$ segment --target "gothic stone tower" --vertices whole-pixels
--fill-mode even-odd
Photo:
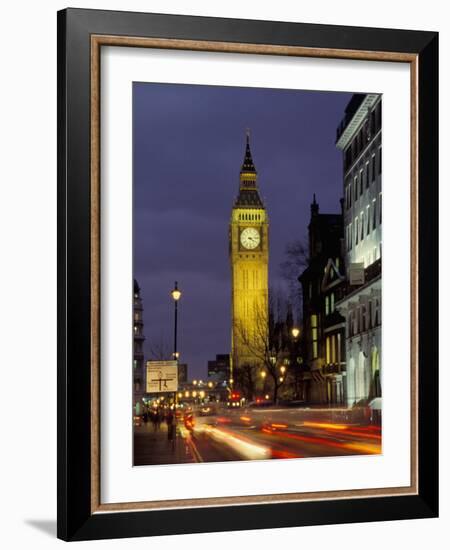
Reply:
[[[261,351],[268,338],[268,258],[269,250],[267,213],[258,191],[256,170],[252,158],[249,141],[249,133],[247,130],[247,140],[244,160],[240,173],[240,181],[239,192],[232,210],[229,231],[229,247],[231,270],[232,307],[231,378],[236,380],[239,368],[260,363]]]

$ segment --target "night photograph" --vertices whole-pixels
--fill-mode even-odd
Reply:
[[[133,466],[249,460],[287,459],[382,454],[381,290],[382,286],[382,95],[374,94],[133,82],[133,329],[134,353],[130,359],[133,390]]]

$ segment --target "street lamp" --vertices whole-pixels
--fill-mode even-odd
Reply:
[[[299,384],[300,376],[298,364],[298,338],[300,334],[300,329],[294,326],[291,331],[294,341],[292,348],[291,346],[292,354],[292,362],[294,366],[295,380],[295,398],[298,399],[299,397]],[[295,362],[294,360],[295,357]]]
[[[263,379],[265,379],[267,375],[266,371],[261,371],[261,374],[260,374]]]
[[[174,301],[175,312],[174,319],[174,343],[173,356],[174,360],[178,361],[179,355],[177,351],[177,315],[178,309],[177,304],[181,297],[181,292],[178,288],[177,280],[175,281],[174,288],[171,292],[171,295]]]

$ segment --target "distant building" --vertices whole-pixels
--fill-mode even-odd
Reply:
[[[143,329],[143,310],[142,301],[140,293],[140,288],[135,278],[134,282],[133,297],[133,386],[133,412],[138,415],[142,413],[142,401],[145,391],[144,360],[143,345],[145,339]]]
[[[342,251],[343,231],[343,214],[320,214],[315,195],[311,207],[311,219],[308,227],[309,239],[309,257],[308,266],[298,279],[302,283],[303,303],[303,330],[302,343],[303,353],[302,398],[307,402],[315,404],[342,404],[345,398],[345,320],[336,309],[336,303],[341,295],[345,271]]]
[[[178,366],[178,384],[184,384],[188,379],[188,365],[185,363],[179,363]]]
[[[178,402],[192,404],[192,403],[221,402],[228,402],[230,393],[228,383],[219,381],[209,380],[205,381],[201,380],[192,380],[179,383],[178,392]]]
[[[344,117],[337,131],[336,147],[343,152],[344,176],[344,215],[346,278],[344,296],[334,305],[346,319],[346,358],[347,366],[346,387],[347,404],[351,405],[359,401],[381,396],[381,308],[382,302],[381,289],[382,237],[382,190],[381,185],[382,163],[382,133],[381,94],[354,94],[346,108]]]
[[[230,377],[230,354],[217,354],[215,360],[208,361],[208,365],[207,370],[208,374],[208,378],[216,382],[228,382]]]

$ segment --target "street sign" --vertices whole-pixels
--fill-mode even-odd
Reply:
[[[176,361],[147,361],[146,366],[147,373],[146,380],[146,393],[153,393],[176,392],[178,389],[178,370]]]
[[[364,263],[351,263],[348,270],[349,278],[349,282],[351,286],[362,285],[365,283],[365,276]]]

